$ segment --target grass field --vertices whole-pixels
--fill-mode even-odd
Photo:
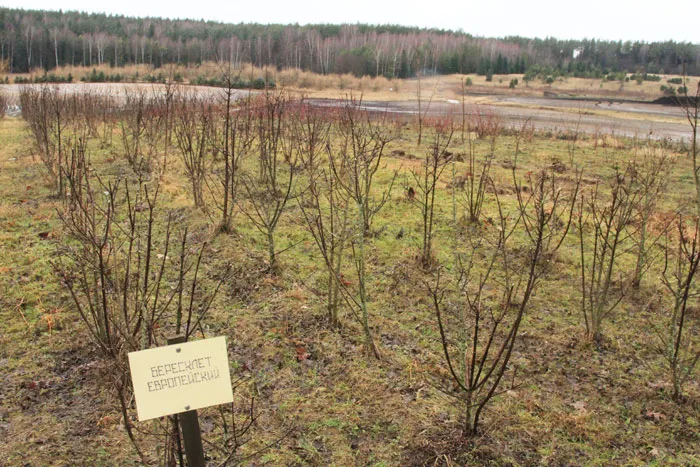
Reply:
[[[397,137],[389,144],[374,183],[377,195],[391,186],[394,173],[398,174],[389,200],[377,216],[366,249],[371,330],[383,357],[378,361],[364,354],[361,327],[343,306],[340,330],[327,326],[323,297],[323,264],[295,200],[290,203],[281,217],[277,238],[280,265],[276,275],[266,271],[266,241],[243,212],[252,208],[243,198],[230,235],[215,234],[214,199],[205,195],[208,210],[194,208],[182,165],[172,144],[161,186],[158,220],[173,211],[196,239],[209,242],[201,274],[207,285],[215,284],[225,263],[233,264],[233,274],[223,282],[202,332],[207,336],[227,335],[232,379],[244,378],[236,393],[238,415],[244,414],[246,401],[254,397],[258,417],[236,459],[252,465],[700,465],[700,385],[696,376],[686,383],[686,402],[672,402],[666,369],[652,346],[656,338],[653,328],[665,319],[664,309],[649,306],[662,291],[659,261],[647,274],[638,292],[628,294],[604,327],[605,340],[597,346],[585,339],[581,315],[576,234],[570,235],[537,288],[526,313],[509,368],[518,370],[484,413],[481,433],[473,438],[462,437],[462,407],[440,388],[446,373],[436,318],[425,284],[434,280],[435,270],[424,271],[419,264],[421,225],[419,208],[406,194],[433,136],[427,130],[419,148],[415,124],[393,125]],[[129,442],[113,390],[115,377],[87,333],[66,290],[57,279],[51,264],[69,241],[57,214],[61,208],[35,155],[26,123],[20,118],[0,119],[0,377],[0,465],[137,465],[141,461]],[[582,135],[575,144],[574,165],[583,169],[584,185],[590,186],[644,151],[626,139],[592,139]],[[562,179],[572,181],[576,171],[568,157],[572,142],[535,133],[520,139],[517,179],[557,163]],[[452,168],[447,168],[439,182],[436,196],[435,257],[449,269],[455,250],[467,247],[452,219]],[[692,167],[684,148],[662,147],[675,161],[667,191],[658,205],[658,213],[668,215],[694,198]],[[516,209],[510,164],[516,150],[516,135],[500,133],[495,140],[492,177],[506,211]],[[116,128],[112,145],[103,146],[93,137],[88,146],[93,168],[106,179],[129,173]],[[416,81],[361,80],[348,77],[348,89],[362,89],[366,99],[414,97]],[[200,410],[205,449],[216,466],[226,458],[217,448],[223,436],[217,407]],[[163,422],[134,422],[147,458],[155,465],[163,460],[162,441],[147,435]],[[468,155],[471,138],[479,160],[491,151],[491,141],[455,132],[449,151]],[[424,86],[443,98],[457,98],[461,77],[425,78]],[[314,96],[332,97],[344,92],[337,84],[302,86],[303,74],[289,84]],[[572,79],[553,85],[559,91],[601,90],[597,83]],[[487,192],[483,216],[496,217],[495,197]],[[358,291],[350,257],[345,270],[349,291]],[[653,97],[650,85],[625,84],[625,88]],[[474,76],[474,87],[500,87],[498,76],[489,84]],[[465,160],[454,163],[454,174],[468,172]],[[633,266],[632,250],[621,258],[625,269]],[[255,170],[254,155],[242,165],[249,173]],[[514,245],[524,244],[524,232],[517,232]]]

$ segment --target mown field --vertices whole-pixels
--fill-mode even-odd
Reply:
[[[235,106],[238,119],[225,130],[225,103],[212,106],[183,96],[171,105],[141,93],[109,114],[87,104],[66,104],[60,164],[55,133],[48,132],[51,148],[38,144],[31,118],[0,118],[0,372],[0,465],[176,465],[177,451],[168,419],[138,423],[124,362],[126,352],[160,344],[177,332],[189,306],[195,319],[190,338],[227,336],[236,403],[199,410],[206,452],[212,465],[700,465],[700,384],[692,373],[675,399],[663,338],[672,330],[673,295],[664,284],[677,255],[679,213],[691,238],[696,205],[692,159],[686,146],[566,132],[542,135],[526,127],[509,129],[494,121],[451,122],[447,119],[391,119],[347,109],[329,111],[297,106],[287,95],[274,93]],[[593,203],[604,212],[616,181],[630,194],[652,162],[661,160],[664,183],[629,202],[630,218],[623,223],[617,259],[610,278],[609,307],[598,336],[587,332],[582,307],[580,238],[584,238],[585,264],[589,268],[594,234]],[[489,334],[499,347],[515,328],[512,350],[506,361],[493,350],[483,361],[504,371],[473,435],[466,432],[464,393],[452,376],[443,349],[449,347],[457,373],[464,371],[475,319],[466,297],[483,300],[478,351],[484,353]],[[338,230],[327,240],[342,238],[341,263],[331,276],[317,244],[318,219],[329,219],[329,188],[335,183]],[[70,221],[77,199],[94,208],[95,231],[103,233],[109,198],[114,200],[113,228],[100,248],[87,247]],[[110,345],[91,334],[96,322],[81,318],[77,304],[92,304],[92,294],[107,295],[115,329]],[[353,188],[352,163],[376,167],[367,195],[372,224],[364,232],[362,211],[342,187]],[[696,355],[700,342],[697,288],[690,289],[683,339],[686,355]],[[238,156],[227,227],[222,228],[222,208],[226,137]],[[629,285],[639,251],[641,200],[651,197],[645,269],[639,285]],[[556,239],[537,256],[526,227],[537,219],[537,193],[545,193],[541,214],[551,220],[544,232]],[[434,198],[431,248],[425,248],[421,203]],[[468,219],[469,191],[483,180],[483,205],[477,219]],[[421,189],[430,156],[437,156],[439,175],[434,191]],[[77,287],[84,270],[104,274],[88,292]],[[329,319],[328,298],[334,283],[338,291],[336,320]],[[538,272],[531,296],[523,297],[530,269]],[[443,298],[440,320],[431,294],[438,286]],[[193,172],[200,174],[201,199],[195,207]],[[104,268],[80,261],[81,256],[106,259]],[[124,272],[129,244],[133,244],[131,271]],[[274,247],[269,244],[270,211],[274,216]],[[161,301],[154,305],[156,283],[162,283]],[[197,130],[208,126],[207,141],[199,140]],[[153,255],[151,269],[144,264],[148,252]],[[486,279],[480,295],[473,288]]]

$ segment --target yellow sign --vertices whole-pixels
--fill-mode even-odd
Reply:
[[[138,417],[140,421],[215,405],[233,402],[233,393],[230,376],[226,340],[224,336],[214,338],[171,345],[130,353],[128,355],[136,402]]]

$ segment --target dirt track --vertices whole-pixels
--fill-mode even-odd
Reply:
[[[528,119],[537,130],[576,130],[591,134],[611,134],[642,138],[667,139],[675,141],[688,140],[690,136],[690,129],[682,109],[678,107],[638,102],[620,102],[566,99],[542,97],[518,97],[493,95],[488,97],[479,105],[468,104],[465,109],[467,114],[474,115],[479,112],[491,112],[502,117],[507,125],[520,126]],[[73,92],[88,90],[95,92],[110,92],[115,95],[123,95],[130,90],[141,89],[163,92],[164,86],[156,84],[90,84],[77,83],[57,85],[62,89]],[[416,114],[418,107],[416,101],[386,102],[363,102],[362,107],[374,111],[387,111],[392,113],[409,115]],[[449,114],[461,115],[462,107],[460,101],[444,100],[434,101],[429,106],[429,114]],[[222,91],[217,88],[197,86],[187,87],[214,98]],[[329,99],[310,99],[313,104],[321,106],[339,106],[341,101]],[[8,91],[11,97],[16,97],[20,85],[0,85],[0,89]],[[247,95],[249,91],[237,91],[240,97]]]

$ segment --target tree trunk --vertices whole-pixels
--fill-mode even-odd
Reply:
[[[277,264],[276,259],[275,247],[274,236],[274,229],[268,228],[267,236],[268,244],[269,266],[270,272],[276,271]]]

